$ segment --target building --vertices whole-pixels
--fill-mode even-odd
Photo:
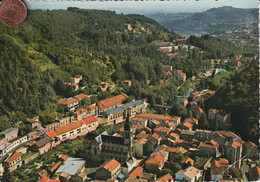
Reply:
[[[164,137],[165,137],[170,133],[171,129],[164,126],[160,126],[160,127],[154,129],[154,132],[158,134],[159,136]]]
[[[118,161],[123,162],[130,158],[130,157],[134,156],[133,135],[133,129],[130,124],[130,109],[123,115],[126,119],[126,121],[124,125],[124,132],[122,133],[122,137],[112,136],[105,132],[104,131],[101,135],[89,133],[86,135],[85,142],[86,156],[91,158],[92,160],[97,161],[105,161],[109,159],[115,158]]]
[[[136,180],[137,182],[139,178],[140,179],[143,175],[143,168],[141,166],[137,166],[135,167],[127,174],[125,176],[122,180],[122,181],[126,182],[130,181],[129,182]]]
[[[46,137],[44,138],[43,138],[36,142],[34,146],[33,146],[31,150],[37,152],[39,152],[40,155],[46,152],[52,148],[52,140],[50,138]]]
[[[22,158],[21,160],[22,153],[16,151],[12,156],[5,161],[5,167],[6,165],[9,171],[13,171],[22,166]]]
[[[161,42],[157,43],[158,48],[159,47],[163,47],[172,46],[172,43],[170,42]]]
[[[86,178],[86,176],[84,173],[85,167],[85,163],[86,163],[83,159],[79,158],[68,157],[58,168],[55,173],[54,176],[55,179],[63,180],[67,180],[66,181],[71,179],[74,177],[76,177],[82,180],[83,182]]]
[[[189,130],[182,130],[180,136],[180,138],[187,141],[191,141],[194,137],[195,131]]]
[[[131,119],[131,124],[139,124],[143,126],[147,126],[148,122],[148,118],[136,117],[135,117]]]
[[[98,108],[98,112],[101,113],[115,108],[121,105],[123,101],[127,99],[129,97],[125,94],[120,94],[122,95],[117,95],[117,96],[106,99],[101,101],[97,104]]]
[[[70,77],[70,81],[73,85],[73,83],[78,84],[82,79],[82,75],[77,75],[74,77]]]
[[[124,163],[123,162],[122,169],[122,174],[126,175],[127,174],[135,167],[138,165],[138,162],[136,158],[132,157],[130,157],[130,159]]]
[[[142,138],[134,142],[135,154],[135,156],[139,158],[143,158],[144,154],[144,146],[148,141],[148,139],[146,138]]]
[[[119,82],[119,86],[124,87],[131,87],[132,83],[132,81],[130,80],[126,80]]]
[[[212,131],[204,130],[196,129],[194,136],[194,138],[200,141],[203,141],[212,140],[213,136],[213,135]]]
[[[153,120],[156,120],[160,122],[160,123],[164,121],[168,121],[167,120],[174,123],[176,127],[178,124],[179,126],[180,120],[181,122],[181,117],[176,116],[174,117],[163,115],[156,114],[146,113],[142,113],[140,114],[136,117],[148,118],[148,122],[149,124],[147,125],[151,126]]]
[[[30,123],[31,123],[32,128],[35,128],[40,129],[42,125],[41,121],[39,120],[39,116],[32,118],[28,118],[26,121]]]
[[[242,150],[242,145],[239,141],[233,140],[235,141],[231,141],[227,143],[226,147],[226,151],[227,157],[231,164],[232,164],[236,161],[237,161],[235,165],[239,170],[241,166]]]
[[[209,142],[203,143],[205,142],[200,142],[199,145],[200,152],[200,156],[206,156],[204,155],[208,156],[206,155],[217,157],[221,156],[219,154],[218,148],[218,144],[212,144]]]
[[[150,172],[157,174],[161,172],[163,168],[166,161],[164,157],[160,154],[152,154],[145,162],[145,169]]]
[[[76,108],[76,107],[80,106],[81,100],[87,97],[88,96],[84,94],[80,94],[73,97],[67,98],[65,98],[58,100],[59,103],[66,106],[71,110],[75,110]]]
[[[185,82],[187,78],[186,73],[177,73],[177,78],[179,82],[182,81],[180,82]]]
[[[188,98],[183,98],[180,102],[180,104],[184,106],[185,108],[188,104]]]
[[[120,123],[124,121],[124,119],[123,115],[126,110],[131,109],[131,117],[137,116],[135,115],[138,113],[147,111],[146,110],[146,108],[148,104],[145,101],[139,100],[135,101],[134,101],[127,103],[126,104],[113,109],[108,110],[102,113],[103,117],[107,118],[107,120],[106,124],[108,125],[112,124],[116,124]]]
[[[208,112],[208,119],[212,121],[214,121],[216,119],[216,115],[218,111],[219,110],[214,109],[210,109]]]
[[[174,181],[173,177],[169,174],[167,174],[157,179],[156,182],[174,182]]]
[[[247,155],[247,158],[255,159],[259,160],[259,151],[257,145],[256,145],[253,143],[249,141],[248,140],[245,144],[244,142],[243,149],[243,156],[246,155]]]
[[[184,180],[189,182],[193,182],[198,181],[198,180],[201,176],[201,171],[198,169],[194,167],[191,166],[185,169],[186,170],[181,170],[177,172],[175,176],[175,180],[179,181],[183,181]]]
[[[219,158],[217,161],[216,159],[211,162],[211,167],[210,171],[211,177],[211,181],[214,181],[218,180],[223,179],[223,177],[228,175],[228,171],[227,170],[229,162],[228,160],[223,158]],[[224,174],[223,171],[226,171]]]
[[[197,108],[192,109],[194,113],[196,118],[199,119],[200,119],[200,118],[203,113],[203,109],[199,107],[195,107]]]
[[[95,179],[105,180],[112,179],[116,179],[119,174],[120,174],[121,170],[121,164],[117,161],[114,159],[107,161],[100,166],[97,170],[96,172]]]
[[[172,66],[163,65],[162,68],[161,68],[163,73],[168,72],[172,72],[173,71]]]
[[[8,141],[12,140],[18,137],[18,135],[19,129],[17,128],[11,128],[7,129],[1,132],[0,134],[4,135],[7,140]]]

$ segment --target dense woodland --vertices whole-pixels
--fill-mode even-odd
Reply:
[[[159,81],[166,78],[161,71],[161,65],[172,65],[176,73],[176,69],[182,69],[189,78],[207,70],[209,66],[208,58],[229,58],[239,53],[240,49],[227,42],[206,36],[202,37],[191,37],[187,44],[196,45],[198,49],[182,50],[181,56],[171,59],[164,53],[157,51],[156,43],[162,41],[171,41],[182,37],[163,28],[155,21],[140,15],[120,15],[110,11],[94,10],[83,10],[76,8],[68,8],[68,10],[39,10],[29,11],[27,19],[24,23],[17,27],[8,27],[0,23],[0,130],[13,126],[20,127],[22,134],[31,129],[25,123],[25,118],[40,115],[42,121],[46,124],[54,121],[56,117],[67,111],[64,107],[58,104],[57,100],[63,97],[70,97],[82,92],[88,95],[95,95],[90,102],[94,103],[99,100],[124,92],[133,98],[139,99],[146,98],[151,105],[157,104],[166,105],[176,96],[184,94],[187,89],[181,89],[178,94],[177,88],[181,85],[174,78],[163,84]],[[100,93],[100,82],[117,83],[126,79],[132,80],[132,86],[128,88],[118,88]],[[83,75],[83,80],[79,83],[86,88],[76,92],[70,87],[63,85],[70,77],[78,74]],[[123,24],[130,23],[133,28],[144,27],[145,31],[135,33],[127,30]],[[255,117],[255,113],[251,110],[245,110],[249,117]],[[242,103],[242,99],[230,106]],[[250,95],[241,95],[248,100]],[[226,102],[226,108],[231,104]],[[255,75],[249,74],[250,78]],[[203,55],[200,50],[205,51]]]

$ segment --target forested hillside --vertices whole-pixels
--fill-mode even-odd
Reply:
[[[208,39],[200,38],[194,38],[187,41],[199,47],[195,50],[185,49],[181,50],[181,56],[172,59],[165,53],[159,52],[156,43],[164,41],[171,42],[182,37],[163,28],[155,21],[140,15],[120,15],[110,11],[94,10],[84,10],[76,8],[68,8],[68,10],[39,10],[29,11],[26,21],[18,27],[10,27],[0,24],[0,60],[0,130],[13,126],[22,127],[29,131],[24,122],[26,118],[39,115],[44,124],[52,122],[63,113],[68,111],[56,101],[63,97],[70,97],[80,93],[91,95],[91,103],[123,92],[138,99],[147,98],[149,103],[167,105],[178,93],[177,88],[179,84],[176,80],[176,74],[169,82],[161,83],[165,78],[161,70],[161,65],[168,65],[173,66],[174,70],[181,69],[187,73],[188,78],[206,70],[209,64],[208,58],[228,58],[238,53],[239,49],[232,44],[212,38]],[[100,82],[107,82],[111,84],[116,84],[126,79],[131,80],[133,85],[129,88],[118,88],[101,92],[100,87]],[[83,75],[80,85],[83,89],[76,91],[64,84],[73,75]],[[136,32],[127,30],[125,24],[131,24],[133,29],[140,29]],[[222,48],[217,51],[208,47],[214,47],[211,42]],[[205,55],[200,52],[205,50]]]
[[[231,113],[232,122],[234,126],[234,129],[240,133],[241,137],[246,140],[251,140],[258,143],[259,134],[258,130],[259,130],[258,124],[259,118],[259,79],[258,60],[253,60],[245,66],[241,71],[235,73],[230,80],[230,82],[221,87],[218,88],[214,97],[210,98],[205,104],[207,109],[213,108],[222,109],[230,113]]]

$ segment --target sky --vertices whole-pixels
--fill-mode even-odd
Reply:
[[[149,13],[162,12],[169,13],[169,12],[173,13],[186,12],[200,12],[205,11],[212,8],[226,6],[230,6],[238,8],[258,8],[259,4],[258,0],[166,0],[162,1],[158,0],[143,0],[145,1],[137,0],[139,1],[132,0],[114,1],[116,0],[111,1],[93,0],[92,1],[88,0],[61,0],[56,1],[52,0],[39,0],[35,1],[29,0],[23,0],[26,4],[28,9],[66,9],[69,7],[78,7],[84,9],[99,9],[116,11],[116,13],[125,13],[123,14],[132,13],[145,14]]]

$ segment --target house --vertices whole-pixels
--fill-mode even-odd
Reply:
[[[230,61],[229,59],[229,63],[231,66],[240,67],[242,65],[241,61],[238,59],[231,59]]]
[[[13,171],[22,166],[22,158],[21,160],[22,153],[15,151],[17,152],[15,152],[4,162],[6,167],[7,167],[9,171]]]
[[[132,83],[132,81],[130,80],[126,80],[119,82],[119,86],[124,87],[124,86],[127,87],[131,87]]]
[[[175,141],[179,139],[181,137],[176,133],[170,133],[169,136],[169,138],[173,139]]]
[[[146,111],[146,108],[148,104],[145,101],[141,100],[136,100],[138,101],[134,101],[127,103],[126,104],[113,109],[108,110],[104,112],[103,113],[103,117],[107,118],[106,124],[108,125],[112,124],[116,124],[120,123],[124,121],[124,115],[123,115],[126,110],[130,109],[131,111],[131,117],[133,117],[137,115],[135,114]]]
[[[157,174],[161,172],[163,167],[164,167],[164,165],[166,161],[164,157],[162,155],[158,154],[152,154],[145,162],[145,169],[150,172]]]
[[[214,59],[210,59],[211,66],[214,66],[215,64]]]
[[[183,121],[186,122],[188,122],[194,125],[198,125],[198,120],[194,118],[187,118]]]
[[[124,26],[130,31],[132,31],[132,29],[131,24],[125,24]]]
[[[73,85],[74,82],[74,84],[78,84],[82,79],[82,75],[77,75],[74,77],[70,77],[70,81]]]
[[[179,126],[180,128],[186,130],[192,130],[193,124],[187,121],[185,121],[180,125]]]
[[[40,137],[42,133],[43,132],[37,131],[33,132],[32,132],[28,134],[28,140],[32,140]]]
[[[161,42],[157,43],[158,48],[159,47],[163,47],[172,46],[172,43],[170,42]]]
[[[212,121],[214,121],[216,119],[216,115],[218,111],[219,110],[214,109],[210,109],[208,112],[208,119]]]
[[[229,162],[228,160],[223,158],[219,158],[218,160],[216,159],[211,162],[211,170],[210,168],[211,181],[214,181],[218,180],[223,179],[223,176],[227,176],[228,175],[228,171],[225,170],[227,170]],[[224,174],[223,171],[227,171]]]
[[[196,130],[194,136],[194,138],[200,141],[212,140],[213,136],[213,135],[212,131],[197,129]]]
[[[183,43],[187,41],[187,39],[177,39],[175,40],[174,41],[174,42],[179,43]]]
[[[260,177],[260,167],[256,166],[249,169],[249,175],[250,181],[259,181]]]
[[[26,121],[30,123],[31,123],[32,128],[35,128],[40,129],[42,125],[41,121],[39,120],[39,116],[32,118],[28,118]]]
[[[171,129],[164,126],[162,126],[157,128],[156,129],[155,127],[154,132],[158,134],[159,136],[164,137],[168,135],[170,133]]]
[[[59,181],[61,180],[51,179],[48,177],[44,177],[40,179],[36,182],[61,182]]]
[[[143,158],[144,154],[144,146],[148,141],[148,139],[146,138],[142,138],[139,140],[134,142],[135,153],[136,157],[141,158]]]
[[[201,116],[203,112],[203,109],[199,107],[197,107],[193,109],[193,111],[195,115],[196,118],[199,119],[200,119]]]
[[[102,91],[106,91],[106,90],[109,86],[110,85],[106,82],[101,82],[100,86],[101,84],[101,89]]]
[[[136,158],[132,157],[129,157],[131,158],[127,161],[123,163],[122,168],[122,174],[126,175],[127,174],[135,167],[138,165],[138,162]]]
[[[188,141],[191,141],[194,137],[195,131],[189,130],[182,130],[180,135],[181,139]]]
[[[235,165],[239,170],[241,166],[242,150],[242,144],[238,141],[234,140],[229,142],[228,142],[226,146],[226,153],[227,157],[231,164],[232,164],[236,161]]]
[[[53,164],[50,170],[51,174],[53,174],[58,168],[62,163],[62,161],[58,161],[58,162]]]
[[[190,103],[190,108],[193,109],[197,108],[198,106],[198,104],[196,102],[192,101]]]
[[[139,178],[140,179],[143,175],[143,168],[141,166],[138,166],[134,167],[127,175],[126,173],[125,177],[121,180],[126,182],[128,181],[131,181],[136,180],[137,182]]]
[[[148,126],[151,126],[152,121],[156,120],[160,122],[166,121],[167,120],[174,123],[176,127],[178,125],[179,125],[181,119],[182,118],[177,116],[173,117],[164,115],[155,114],[147,113],[142,113],[138,115],[138,117],[147,118],[148,118]]]
[[[131,124],[137,124],[137,123],[143,126],[147,126],[148,122],[148,118],[135,117],[131,119]]]
[[[194,160],[188,157],[186,158],[182,161],[181,160],[181,164],[185,164],[190,166],[191,164],[193,167],[194,161]]]
[[[55,123],[51,123],[45,126],[44,130],[45,132],[53,130],[56,128],[60,127],[59,123],[57,122],[53,122]]]
[[[247,158],[256,159],[260,160],[259,159],[259,151],[257,145],[256,145],[253,143],[249,141],[248,141],[244,143],[243,148],[243,156],[246,155],[247,155]]]
[[[32,149],[32,151],[36,151],[39,152],[40,155],[46,152],[52,148],[52,140],[50,138],[46,137],[44,138],[43,138],[36,142]]]
[[[5,144],[5,149],[4,147],[1,151],[0,149],[0,157],[4,156],[6,154],[18,146],[28,141],[28,139],[27,135],[23,136],[18,138],[19,139],[15,139],[11,141],[10,140],[10,144],[8,141],[6,146]]]
[[[172,72],[173,68],[172,70],[172,66],[163,65],[161,69],[163,73],[166,72]]]
[[[77,106],[78,107],[80,105],[80,101],[85,98],[88,97],[84,94],[80,94],[73,97],[67,98],[65,98],[58,100],[59,103],[66,106],[71,110],[75,110]]]
[[[169,174],[167,174],[157,179],[156,182],[174,182],[174,181],[173,177]]]
[[[85,167],[85,163],[86,163],[83,159],[79,158],[68,157],[61,165],[60,164],[54,175],[54,178],[62,181],[66,180],[66,181],[71,179],[74,177],[76,177],[83,181],[86,179],[86,175],[84,173]]]
[[[18,137],[18,133],[19,129],[17,128],[10,128],[5,130],[1,132],[0,133],[0,134],[4,135],[8,142],[9,141],[10,141]]]
[[[186,74],[187,73],[177,73],[177,80],[180,82],[185,82],[187,77]]]
[[[193,182],[198,181],[198,180],[201,176],[201,171],[198,169],[192,166],[189,167],[184,170],[181,170],[176,173],[175,176],[175,180],[180,181],[187,180],[185,181]]]
[[[39,177],[39,178],[48,177],[49,176],[47,171],[45,169],[41,170],[41,171],[37,173]]]
[[[188,99],[187,98],[183,98],[180,102],[180,104],[184,106],[185,108],[188,104]]]
[[[98,111],[99,113],[107,111],[115,108],[122,104],[122,102],[128,98],[129,97],[125,94],[120,94],[122,95],[117,95],[117,96],[106,99],[101,101],[97,104],[98,108]]]
[[[167,53],[172,52],[172,46],[168,46],[166,47],[159,47],[157,50],[161,52]]]
[[[121,170],[121,164],[117,161],[114,159],[107,161],[100,166],[97,170],[96,172],[95,179],[105,180],[110,179],[116,179],[119,174],[120,174]]]
[[[181,56],[181,53],[175,52],[177,53],[173,53],[167,54],[170,58],[175,58],[173,57]],[[176,47],[175,45],[175,49],[176,51]],[[178,47],[177,46],[177,48],[178,48]]]
[[[208,155],[210,156],[219,157],[218,145],[213,145],[208,142],[207,143],[201,142],[199,143],[200,155],[203,156]]]
[[[157,126],[161,126],[166,127],[171,129],[169,130],[175,130],[175,124],[174,123],[167,120],[165,121],[164,121],[158,124],[160,125]]]

